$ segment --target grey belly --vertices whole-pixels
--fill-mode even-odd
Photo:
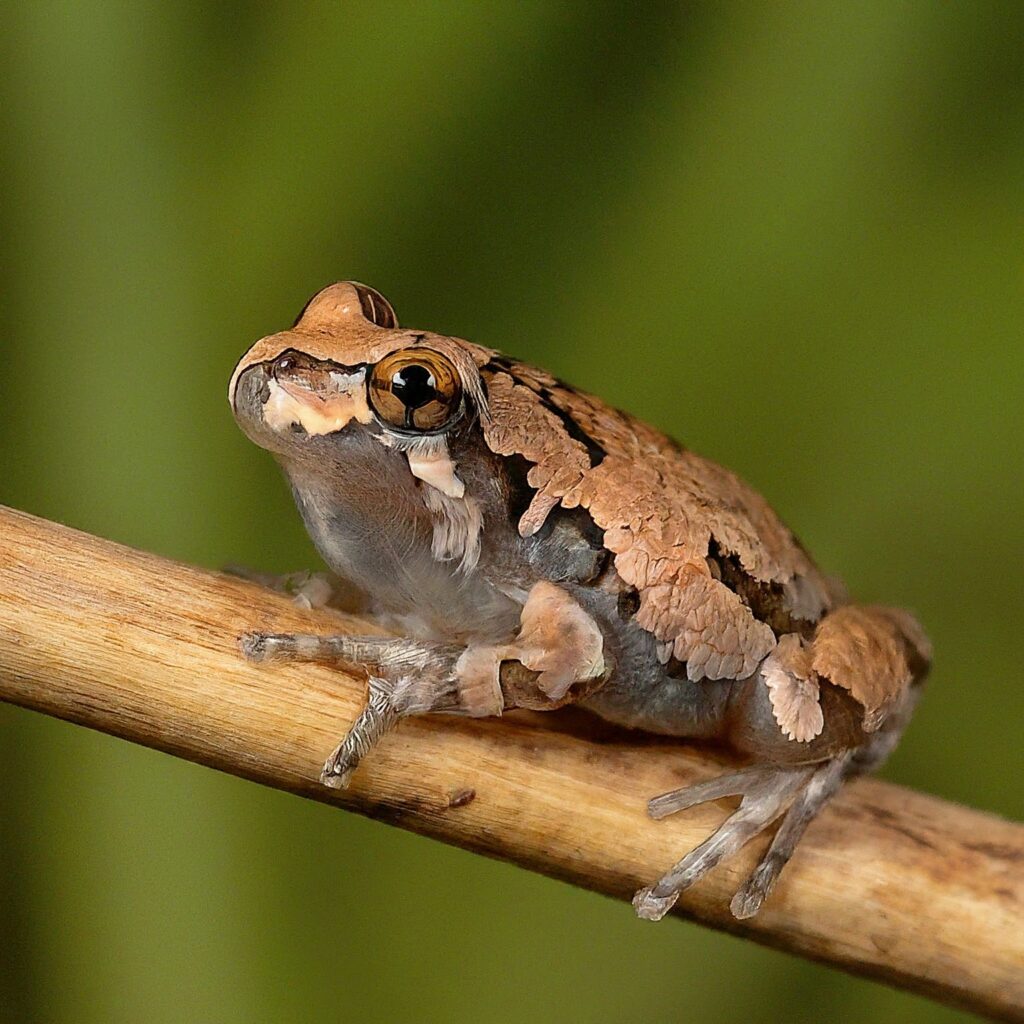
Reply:
[[[697,738],[719,738],[724,731],[726,714],[733,685],[732,681],[707,681],[695,682],[670,677],[664,672],[632,673],[623,665],[602,689],[587,700],[585,706],[602,718],[617,724],[661,735]]]
[[[616,595],[584,586],[572,588],[574,595],[600,624],[606,641],[606,648],[614,661],[615,672],[603,688],[585,701],[584,706],[601,717],[616,724],[662,735],[698,738],[717,738],[723,733],[731,693],[735,684],[731,681],[708,681],[692,682],[685,678],[676,678],[657,660],[655,637],[637,625],[632,618],[624,620],[618,613]]]

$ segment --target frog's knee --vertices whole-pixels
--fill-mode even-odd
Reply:
[[[819,759],[864,746],[879,731],[901,730],[914,706],[917,687],[927,673],[931,650],[921,628],[910,615],[897,609],[845,606],[823,618],[810,638],[786,633],[750,679],[736,687],[730,737],[739,750],[790,763]]]
[[[846,692],[828,683],[818,683],[815,700],[821,719],[820,727],[813,735],[798,739],[783,731],[772,703],[772,694],[761,672],[734,687],[728,715],[728,742],[737,751],[758,761],[766,761],[777,764],[804,764],[818,762],[859,747],[868,737],[862,725],[863,709]]]

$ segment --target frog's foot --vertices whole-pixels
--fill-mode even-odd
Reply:
[[[291,597],[297,606],[307,609],[327,607],[335,595],[336,586],[329,574],[304,571],[278,575],[253,570],[243,566],[231,565],[225,567],[224,572],[228,574],[268,588]]]
[[[742,798],[738,809],[706,840],[688,854],[658,882],[637,892],[632,903],[639,917],[658,921],[676,902],[680,893],[692,886],[720,862],[733,854],[789,810],[763,859],[732,900],[731,909],[735,918],[749,918],[758,912],[810,821],[841,785],[848,769],[848,755],[822,764],[792,768],[772,767],[747,768],[657,797],[648,804],[651,817],[660,818],[711,800],[738,795]]]

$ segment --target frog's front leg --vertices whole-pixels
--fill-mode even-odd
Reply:
[[[345,788],[361,759],[402,717],[425,713],[500,714],[501,703],[460,687],[455,667],[464,647],[388,637],[335,635],[330,636],[252,633],[242,637],[241,647],[246,657],[255,662],[313,662],[325,664],[358,665],[368,672],[368,700],[346,736],[326,760],[320,780],[333,788]]]
[[[242,638],[242,650],[250,660],[360,665],[369,675],[369,700],[349,732],[326,761],[320,780],[334,788],[344,788],[362,757],[404,716],[434,713],[462,714],[477,717],[498,715],[511,707],[554,708],[592,692],[610,673],[599,626],[563,588],[542,581],[532,588],[522,609],[519,632],[511,641],[498,644],[476,643],[461,645],[385,637],[251,633]]]
[[[254,583],[289,597],[301,608],[308,609],[330,608],[352,614],[366,615],[368,611],[368,600],[355,586],[345,579],[331,572],[304,570],[281,574],[264,572],[237,565],[227,565],[223,571],[227,574]]]

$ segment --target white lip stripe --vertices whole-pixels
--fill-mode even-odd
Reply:
[[[324,435],[343,429],[353,419],[361,423],[370,423],[372,415],[361,389],[351,389],[323,398],[304,389],[271,380],[268,384],[270,394],[263,407],[263,417],[268,426],[279,433],[289,431],[294,424],[302,426],[309,435]]]
[[[353,391],[365,382],[366,370],[361,369],[349,374],[345,374],[338,371],[331,371],[329,375],[332,382],[336,386],[339,391]]]

